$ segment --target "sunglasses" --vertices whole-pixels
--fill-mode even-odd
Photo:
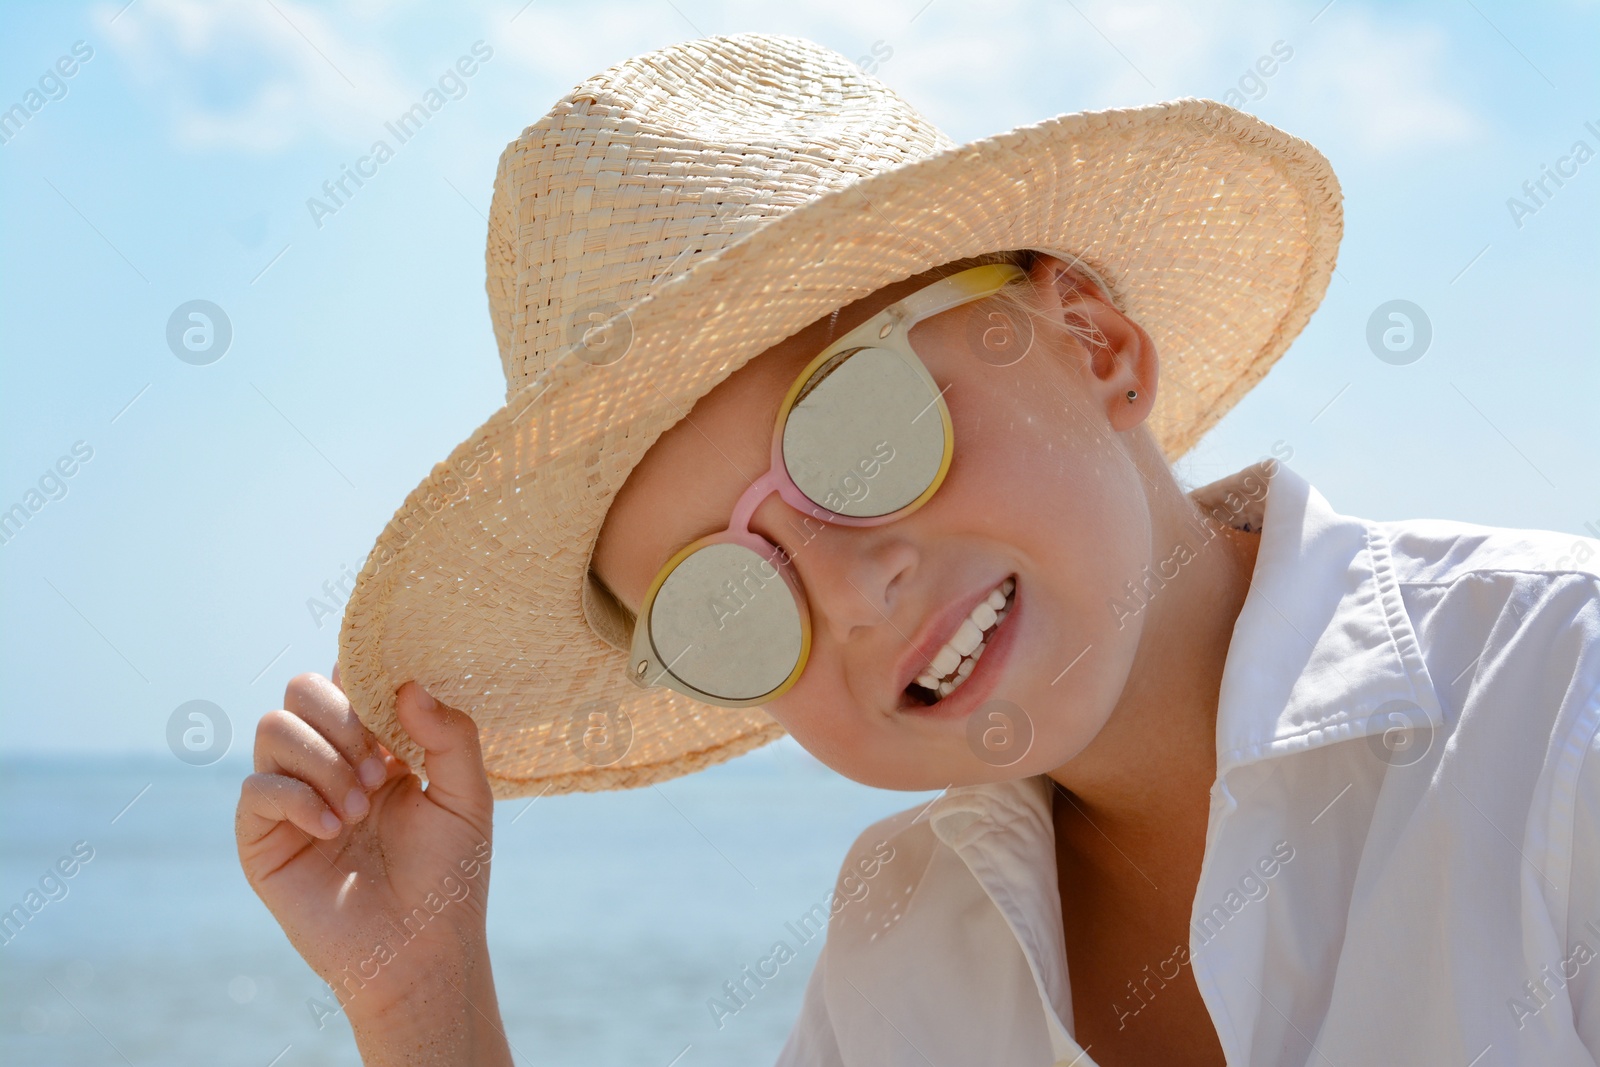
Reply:
[[[666,562],[649,587],[633,629],[629,678],[642,688],[665,687],[713,705],[734,708],[766,703],[789,689],[803,673],[811,647],[811,621],[804,590],[784,549],[748,529],[754,510],[774,491],[792,507],[820,521],[839,526],[874,526],[894,521],[920,508],[936,492],[950,467],[954,442],[951,418],[939,387],[908,342],[911,328],[924,319],[993,294],[1027,275],[1019,266],[1001,263],[972,268],[939,280],[886,307],[823,350],[802,371],[787,392],[775,421],[770,468],[739,497],[726,530],[685,545]]]

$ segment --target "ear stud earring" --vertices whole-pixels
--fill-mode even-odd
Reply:
[[[1131,403],[1135,400],[1137,394],[1135,390],[1129,389],[1126,395],[1128,402]]]

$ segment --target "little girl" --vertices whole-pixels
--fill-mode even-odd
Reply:
[[[502,157],[491,220],[489,289],[509,401],[413,493],[371,553],[347,612],[334,677],[301,674],[262,721],[237,820],[244,871],[303,956],[338,992],[367,1063],[509,1063],[484,937],[493,798],[646,785],[725,759],[785,732],[838,773],[879,788],[941,791],[936,799],[866,828],[842,863],[824,945],[779,1064],[1594,1064],[1600,1041],[1600,607],[1592,541],[1432,519],[1381,523],[1342,515],[1286,463],[1292,447],[1187,494],[1169,466],[1278,358],[1322,296],[1339,236],[1338,187],[1316,150],[1233,110],[1203,100],[1057,119],[959,147],[840,56],[797,38],[743,35],[694,41],[627,61],[579,86]],[[735,1003],[761,985],[760,962],[727,992]]]

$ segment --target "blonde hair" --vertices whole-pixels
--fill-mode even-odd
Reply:
[[[930,280],[944,277],[972,267],[993,263],[1012,263],[1029,274],[1024,284],[1008,286],[993,296],[1004,305],[1013,322],[1038,318],[1038,286],[1031,275],[1040,255],[1049,255],[1065,264],[1065,272],[1077,284],[1092,287],[1106,304],[1121,310],[1110,286],[1101,274],[1076,254],[1057,250],[1027,248],[992,252],[942,264],[929,272]],[[1068,332],[1086,347],[1102,346],[1107,343],[1104,334],[1085,316],[1079,313],[1068,313],[1063,324]]]

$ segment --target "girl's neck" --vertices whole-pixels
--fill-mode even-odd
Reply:
[[[1145,845],[1156,848],[1193,827],[1198,804],[1202,827],[1216,768],[1216,722],[1219,688],[1235,622],[1249,589],[1261,535],[1241,532],[1206,517],[1199,520],[1216,533],[1148,604],[1143,634],[1124,691],[1104,727],[1082,752],[1048,774],[1069,796],[1063,798],[1101,835],[1123,848]]]

